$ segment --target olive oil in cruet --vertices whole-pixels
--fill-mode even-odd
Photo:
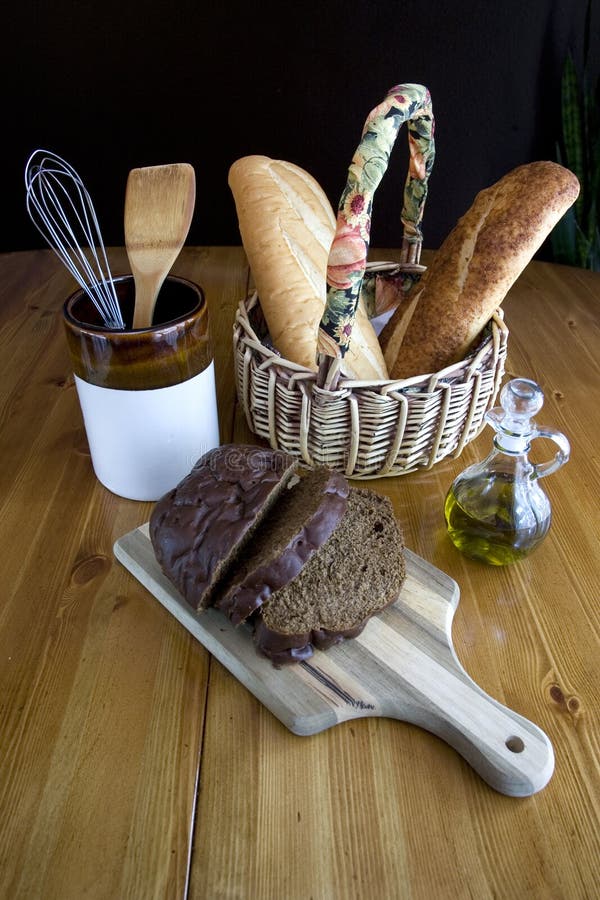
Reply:
[[[537,426],[532,418],[543,406],[543,393],[536,383],[528,379],[518,378],[507,383],[501,393],[501,406],[491,410],[484,417],[495,430],[492,450],[484,460],[465,469],[451,485],[445,500],[445,520],[451,540],[465,555],[492,565],[508,565],[528,555],[545,537],[550,527],[552,515],[550,501],[539,484],[539,480],[562,466],[569,458],[570,449],[568,439],[558,431]],[[559,449],[554,458],[541,464],[532,463],[528,456],[532,439],[541,437],[555,441]]]

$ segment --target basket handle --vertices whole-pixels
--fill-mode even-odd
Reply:
[[[422,241],[421,222],[427,194],[427,186],[435,155],[433,114],[430,94],[426,87],[416,84],[400,84],[391,88],[382,102],[370,112],[366,120],[359,145],[352,159],[346,184],[339,203],[336,230],[328,259],[326,307],[319,328],[317,352],[319,368],[318,385],[333,390],[340,376],[342,359],[349,345],[368,254],[373,196],[387,168],[391,152],[402,124],[407,122],[410,157],[409,170],[405,185],[401,219],[404,227],[401,261],[410,266],[419,262]]]

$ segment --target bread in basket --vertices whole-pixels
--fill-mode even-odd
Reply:
[[[326,465],[358,479],[402,474],[429,467],[450,454],[455,456],[483,429],[485,412],[493,405],[504,371],[508,334],[499,305],[505,292],[575,196],[574,176],[552,163],[535,163],[517,170],[475,198],[481,207],[494,206],[505,219],[505,205],[532,177],[542,193],[534,200],[539,208],[553,207],[543,221],[530,221],[518,209],[513,221],[501,221],[504,232],[519,232],[520,245],[507,252],[509,262],[487,294],[485,320],[478,321],[465,353],[439,370],[390,379],[386,362],[398,339],[419,317],[414,312],[419,295],[427,296],[429,273],[420,265],[421,223],[434,156],[434,124],[429,91],[419,84],[396,85],[369,115],[348,172],[348,178],[335,219],[325,195],[310,175],[292,164],[261,157],[246,157],[231,166],[230,176],[243,242],[258,290],[240,302],[234,329],[234,355],[237,392],[251,430],[274,447],[299,456],[307,465]],[[402,213],[404,233],[399,262],[367,263],[373,195],[386,169],[398,131],[407,122],[410,157]],[[386,360],[369,321],[391,307],[399,308],[383,331]],[[474,238],[459,221],[453,243],[464,242],[455,252],[460,255]],[[558,182],[546,191],[553,201],[565,185],[565,195],[551,205],[543,194],[543,184],[556,177]]]

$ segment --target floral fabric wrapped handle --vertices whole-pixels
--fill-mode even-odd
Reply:
[[[434,159],[434,122],[430,94],[426,87],[416,84],[400,84],[390,89],[385,98],[367,117],[360,142],[348,171],[348,179],[339,204],[336,231],[328,259],[326,308],[320,324],[318,340],[318,355],[320,367],[319,383],[328,388],[337,383],[341,361],[350,343],[355,314],[366,265],[369,243],[373,195],[387,168],[391,152],[402,124],[407,122],[410,157],[409,171],[405,185],[401,219],[404,227],[402,261],[408,264],[418,263],[422,241],[421,224],[427,192],[427,185]]]

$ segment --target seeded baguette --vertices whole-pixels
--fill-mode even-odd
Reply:
[[[411,293],[410,302],[401,306],[381,331],[380,340],[390,377],[400,379],[437,371],[463,358],[513,284],[559,220],[579,195],[579,182],[573,173],[554,162],[538,161],[514,169],[493,185],[478,194],[471,207],[457,223],[437,252],[431,265]]]
[[[230,168],[228,182],[234,198],[242,241],[274,347],[288,360],[315,371],[318,327],[325,308],[327,264],[337,222],[328,199],[318,183],[308,172],[290,162],[254,155],[240,158]],[[350,346],[344,358],[344,370],[350,377],[367,380],[387,378],[387,370],[377,336],[361,303],[357,312]]]

